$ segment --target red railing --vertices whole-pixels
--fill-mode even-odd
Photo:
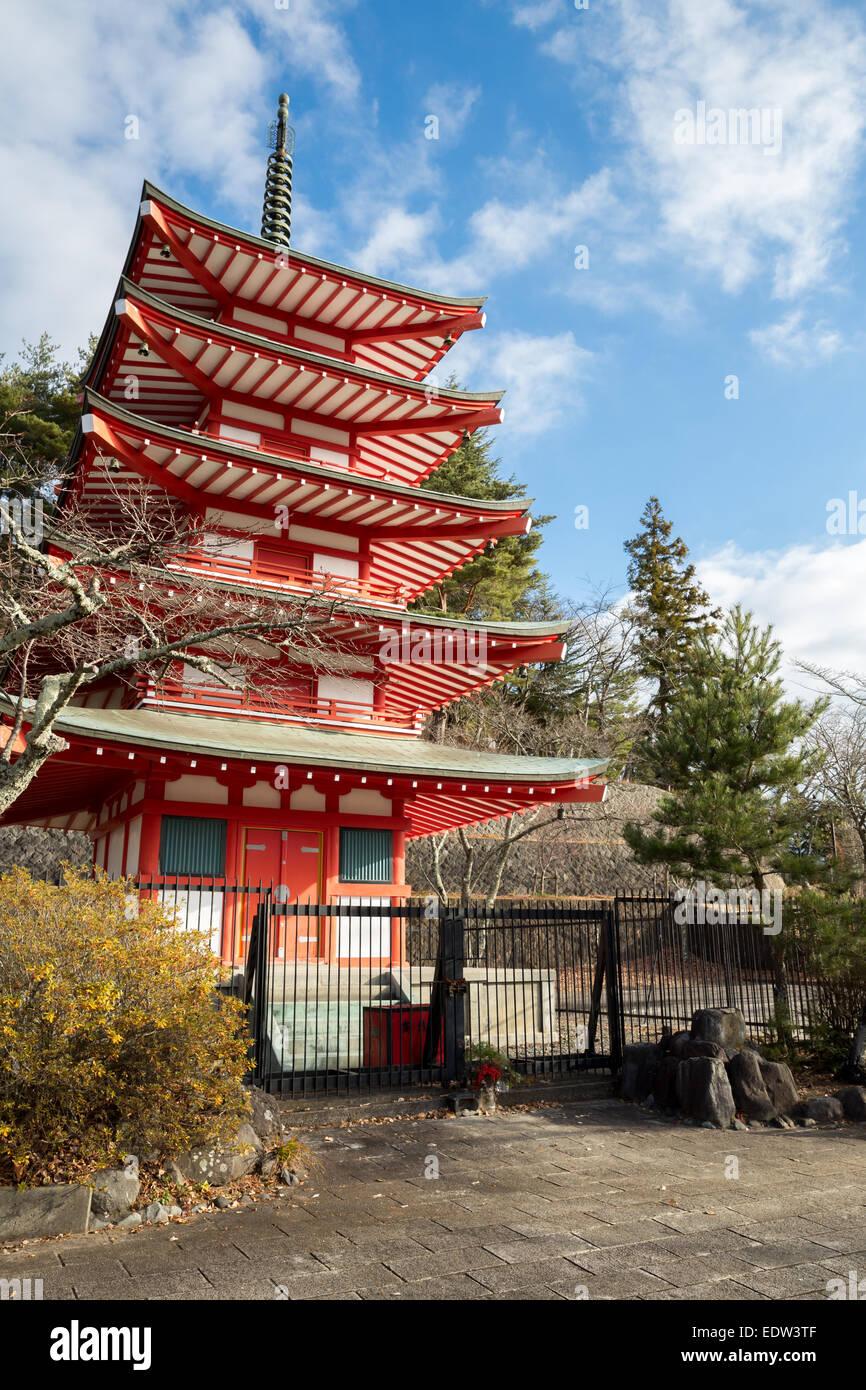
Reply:
[[[421,730],[424,712],[380,709],[360,702],[274,691],[269,697],[254,689],[184,682],[167,679],[155,681],[141,675],[137,679],[137,708],[145,707],[182,708],[191,711],[218,713],[227,711],[240,712],[253,717],[285,721],[319,722],[358,725],[374,729],[384,728],[392,732]]]
[[[410,593],[400,586],[387,585],[378,581],[331,574],[317,571],[272,565],[262,558],[244,559],[216,551],[179,555],[169,563],[169,568],[193,573],[202,572],[217,578],[221,577],[275,589],[348,597],[373,604],[404,608]]]

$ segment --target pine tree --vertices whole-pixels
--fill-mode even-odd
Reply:
[[[21,494],[38,489],[59,474],[71,444],[80,415],[79,380],[82,367],[96,343],[92,337],[88,347],[80,351],[77,365],[57,359],[58,346],[44,332],[36,343],[24,343],[18,360],[0,370],[0,420],[4,421],[4,430],[15,447],[4,449],[3,486]]]
[[[695,633],[685,653],[680,686],[672,693],[665,719],[656,733],[655,751],[673,794],[662,798],[654,816],[658,829],[647,832],[634,823],[624,826],[624,836],[640,864],[666,864],[678,877],[704,879],[718,887],[747,882],[762,890],[768,873],[781,873],[790,881],[820,881],[827,869],[820,856],[802,854],[804,802],[798,791],[816,769],[816,754],[800,744],[828,703],[823,698],[809,705],[785,699],[780,675],[781,649],[770,628],[761,629],[737,607],[725,619],[720,631]]]
[[[689,548],[679,536],[672,537],[672,523],[665,518],[658,498],[651,496],[641,516],[642,530],[624,545],[629,556],[628,579],[633,598],[632,606],[637,626],[636,660],[641,677],[655,684],[648,712],[658,721],[662,722],[683,675],[684,660],[693,634],[699,630],[711,630],[719,613],[709,611],[709,596],[696,581],[694,565],[686,563]]]
[[[479,620],[506,620],[527,618],[532,598],[544,581],[536,563],[537,552],[542,541],[541,529],[552,517],[534,517],[530,535],[501,538],[446,579],[435,585],[418,599],[413,606],[420,611],[444,613]],[[526,497],[526,488],[512,477],[504,478],[499,475],[500,460],[491,455],[492,442],[485,430],[465,438],[461,445],[422,485],[425,489],[480,500],[522,499]]]

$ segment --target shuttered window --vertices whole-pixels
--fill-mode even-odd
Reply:
[[[340,828],[339,877],[342,882],[387,883],[393,882],[393,832],[389,830],[358,828]]]
[[[225,870],[227,821],[218,819],[170,816],[162,816],[159,857],[159,870],[161,874],[204,877],[223,877]]]

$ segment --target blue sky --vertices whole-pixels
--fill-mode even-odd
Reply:
[[[866,119],[866,10],[819,0],[589,0],[585,10],[563,0],[242,0],[238,3],[3,2],[5,50],[0,60],[0,165],[9,202],[0,231],[0,351],[46,329],[70,351],[103,321],[130,233],[143,176],[209,215],[256,230],[259,226],[267,128],[280,89],[290,92],[297,135],[293,240],[300,249],[425,288],[488,296],[486,330],[465,336],[448,358],[466,386],[509,388],[496,451],[555,520],[547,529],[542,561],[562,593],[580,599],[596,587],[626,592],[623,549],[649,493],[658,494],[719,603],[745,602],[777,626],[789,653],[841,668],[866,669],[866,536],[826,534],[827,502],[855,490],[866,500],[861,187]],[[754,109],[769,114],[752,144],[727,129],[722,143],[677,140],[677,112],[700,110]],[[591,510],[588,531],[572,525],[579,503]],[[128,115],[139,118],[138,140],[124,138]],[[574,266],[577,246],[588,248],[588,267]],[[738,398],[725,398],[729,376],[738,377]]]

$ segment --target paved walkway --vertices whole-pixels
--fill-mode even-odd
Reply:
[[[570,1299],[827,1299],[830,1279],[866,1276],[866,1127],[726,1133],[665,1123],[635,1108],[613,1101],[485,1117],[406,1121],[315,1132],[311,1145],[326,1163],[321,1181],[259,1205],[132,1233],[105,1233],[38,1244],[0,1256],[0,1277],[42,1277],[45,1298],[453,1300]]]

